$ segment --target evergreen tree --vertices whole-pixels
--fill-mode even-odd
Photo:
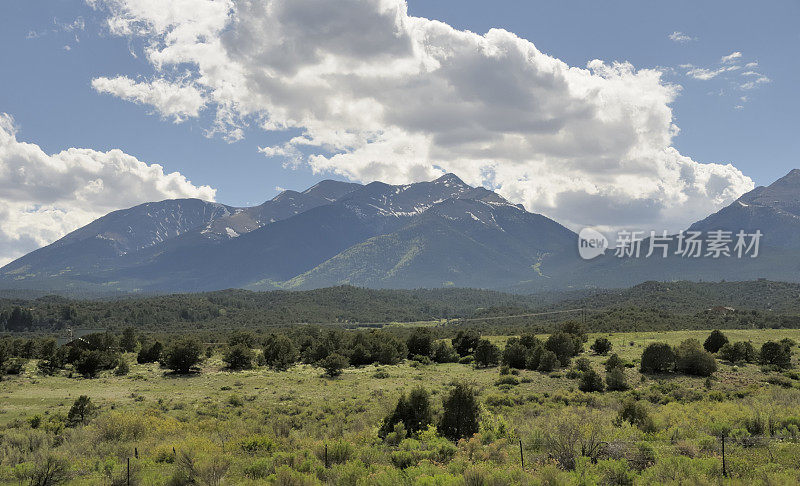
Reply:
[[[426,356],[430,357],[433,351],[433,337],[430,329],[421,327],[415,329],[408,338],[406,344],[409,357],[418,356]]]
[[[9,331],[23,331],[33,327],[33,316],[29,309],[24,309],[19,306],[15,306],[12,310],[6,324],[6,329]]]
[[[533,334],[523,334],[520,338],[519,342],[528,349],[532,349],[544,346],[541,340]]]
[[[361,366],[370,364],[375,361],[372,356],[369,350],[362,344],[357,344],[352,350],[350,354],[350,364],[353,366]]]
[[[545,343],[544,348],[553,352],[562,366],[567,366],[573,356],[577,355],[575,335],[563,332],[557,332],[549,337]]]
[[[96,412],[97,408],[86,395],[81,395],[75,400],[68,413],[67,418],[68,423],[73,426],[81,424],[86,424]]]
[[[676,358],[675,353],[671,346],[665,343],[652,343],[645,348],[642,355],[641,362],[641,371],[644,373],[663,373],[672,371],[675,366]]]
[[[223,360],[229,369],[234,370],[243,370],[252,368],[255,356],[252,350],[244,344],[238,344],[232,347],[229,347],[223,357]]]
[[[753,363],[758,360],[758,355],[754,347],[751,342],[747,341],[743,341],[734,343],[734,349],[743,362]]]
[[[606,382],[608,390],[613,391],[626,391],[629,387],[626,377],[625,373],[624,368],[620,367],[612,367],[606,374]]]
[[[242,345],[250,349],[256,348],[258,343],[256,338],[252,332],[246,331],[239,331],[234,334],[229,338],[228,343],[229,347],[234,347],[240,345]]]
[[[605,388],[602,377],[594,369],[590,368],[589,370],[583,372],[579,381],[579,385],[578,386],[579,390],[586,392],[602,392]]]
[[[604,355],[611,351],[612,347],[610,340],[604,337],[600,337],[595,340],[591,347],[592,351],[600,355]]]
[[[175,372],[185,374],[190,372],[201,361],[202,347],[199,341],[193,338],[185,338],[170,344],[163,357],[164,365]]]
[[[581,343],[588,341],[588,335],[584,326],[578,321],[570,320],[562,323],[559,327],[560,332],[570,334],[577,337]]]
[[[539,367],[541,358],[543,351],[545,351],[542,345],[534,347],[527,350],[526,355],[525,368],[529,370],[537,370]]]
[[[457,441],[462,438],[468,438],[478,432],[479,428],[479,406],[473,388],[460,381],[444,400],[443,405],[443,412],[439,424],[438,429],[441,434],[452,441]]]
[[[480,367],[489,367],[497,365],[499,363],[500,353],[499,348],[488,340],[486,339],[481,339],[475,349],[474,356],[476,365]]]
[[[333,353],[324,358],[320,363],[324,370],[326,375],[332,378],[341,375],[342,371],[349,363],[347,358],[337,353]]]
[[[526,358],[529,350],[519,342],[512,342],[514,343],[507,344],[503,352],[503,363],[512,368],[523,369],[526,367]]]
[[[759,360],[762,365],[771,365],[783,369],[791,367],[791,349],[784,344],[772,341],[768,341],[762,345]]]
[[[75,364],[75,370],[86,378],[91,378],[95,377],[101,368],[102,360],[100,351],[88,350],[83,352]]]
[[[394,430],[396,424],[403,423],[404,427],[408,434],[415,435],[426,428],[432,421],[432,412],[429,395],[427,391],[421,387],[417,387],[410,392],[408,396],[402,394],[393,412],[385,418],[379,432],[379,437],[384,438]]]
[[[541,354],[538,365],[537,370],[544,372],[549,372],[559,368],[561,364],[556,354],[550,350],[544,349]]]
[[[615,368],[624,368],[624,361],[620,358],[618,354],[614,353],[609,358],[604,364],[607,371],[609,371]]]
[[[0,340],[0,376],[4,373],[6,365],[12,357],[12,351],[8,341],[4,339],[5,340]]]
[[[263,350],[262,359],[263,363],[273,369],[283,371],[291,367],[298,360],[298,352],[292,340],[287,336],[283,334],[270,334],[267,338]]]
[[[160,361],[162,355],[163,349],[163,345],[159,341],[155,341],[152,345],[147,346],[143,345],[142,346],[137,356],[137,362],[141,364],[146,363],[150,363]]]
[[[700,342],[694,339],[687,339],[680,344],[676,350],[676,370],[686,374],[698,376],[709,376],[717,370],[716,360],[712,354],[701,347]]]
[[[459,358],[458,354],[454,348],[446,341],[438,341],[434,346],[433,357],[433,361],[437,363],[444,363],[457,362]]]
[[[124,330],[120,339],[120,348],[125,352],[134,352],[136,349],[138,343],[134,327],[126,327]]]
[[[471,330],[459,330],[456,335],[456,337],[452,339],[452,344],[460,356],[465,356],[473,353],[479,342],[481,336],[477,331]]]
[[[704,342],[703,346],[708,352],[713,353],[717,353],[723,346],[729,342],[727,337],[719,330],[713,330]]]

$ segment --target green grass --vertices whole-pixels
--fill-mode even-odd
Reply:
[[[462,364],[439,364],[413,368],[410,361],[394,366],[370,366],[346,369],[336,381],[320,378],[323,370],[307,365],[297,365],[287,372],[275,372],[265,368],[236,372],[226,371],[219,355],[205,361],[201,373],[187,377],[175,377],[168,374],[156,364],[138,365],[133,354],[126,356],[131,368],[129,375],[119,378],[108,372],[94,379],[43,376],[35,372],[35,362],[29,362],[24,375],[4,377],[0,384],[0,425],[47,410],[66,412],[75,396],[86,395],[103,404],[116,407],[139,406],[161,400],[171,403],[179,401],[191,403],[219,400],[227,395],[221,388],[227,386],[267,404],[279,403],[281,397],[291,394],[296,400],[361,401],[367,396],[394,396],[399,390],[419,384],[440,392],[454,380],[466,379],[482,388],[490,387],[497,375],[496,368],[478,369]],[[629,361],[637,362],[644,348],[652,342],[665,342],[674,346],[686,339],[693,338],[703,342],[710,331],[669,331],[671,332],[590,333],[584,354],[598,369],[608,356],[593,355],[587,347],[598,337],[606,337],[613,343],[612,352]],[[766,341],[790,338],[800,343],[800,329],[724,330],[730,341],[751,341],[757,349]],[[520,376],[531,380],[516,391],[536,393],[575,389],[575,380],[551,378],[539,372],[520,370]],[[725,380],[750,381],[762,374],[757,365],[738,366],[737,374],[729,371],[735,367],[720,361],[720,386],[725,387]],[[484,336],[502,348],[509,336]],[[690,384],[702,383],[703,379],[677,376],[673,379]],[[372,379],[377,368],[387,370],[389,379]],[[627,370],[634,381],[640,379],[635,370]],[[538,335],[544,341],[548,335]]]
[[[317,481],[339,484],[397,484],[391,478],[400,473],[391,460],[398,448],[433,447],[426,442],[389,445],[377,439],[377,427],[402,392],[421,385],[431,392],[435,409],[456,379],[473,383],[479,392],[484,423],[479,438],[457,444],[455,456],[446,463],[417,459],[403,474],[414,484],[462,484],[474,475],[496,480],[496,484],[535,483],[552,475],[563,484],[578,482],[580,474],[597,480],[613,476],[617,461],[632,472],[631,451],[566,473],[554,467],[541,440],[562,420],[572,420],[584,427],[601,426],[603,437],[623,445],[647,442],[656,448],[656,463],[631,474],[641,484],[699,480],[698,484],[717,483],[719,468],[717,441],[711,434],[721,422],[738,431],[757,418],[780,424],[800,415],[800,381],[786,377],[789,387],[766,383],[768,376],[755,364],[735,366],[721,362],[713,379],[673,375],[641,377],[636,368],[625,369],[632,391],[587,394],[577,391],[577,380],[567,378],[564,370],[549,374],[520,370],[517,385],[498,385],[498,368],[478,369],[462,364],[417,365],[409,361],[393,366],[370,366],[346,369],[338,379],[323,378],[321,369],[301,364],[281,373],[261,368],[239,372],[225,372],[219,354],[205,361],[200,373],[192,376],[171,376],[154,364],[138,365],[130,353],[131,374],[120,378],[108,372],[95,379],[37,375],[33,361],[22,375],[4,377],[0,383],[0,482],[13,482],[15,462],[36,465],[36,452],[20,450],[21,439],[43,441],[38,451],[47,450],[69,461],[74,484],[103,484],[103,464],[110,461],[113,477],[136,446],[141,455],[136,474],[142,484],[162,484],[180,467],[169,460],[172,449],[196,451],[198,464],[223,456],[228,463],[227,484],[261,484],[248,469],[262,459],[271,482],[296,485],[280,475],[300,475],[309,485]],[[773,444],[768,452],[762,447],[745,448],[730,444],[731,466],[738,478],[751,482],[773,477],[775,485],[796,482],[800,445],[788,442]],[[662,341],[675,345],[687,338],[705,339],[709,331],[676,331],[591,334],[585,348],[599,335],[611,339],[614,351],[627,361],[636,362],[647,343]],[[28,425],[29,417],[66,415],[74,399],[85,394],[100,407],[100,415],[87,425],[62,432],[58,439]],[[646,402],[657,428],[648,432],[615,421],[620,405],[629,396]],[[731,341],[750,340],[758,348],[764,342],[788,337],[800,342],[800,329],[724,331]],[[254,433],[275,442],[275,450],[254,456],[241,450],[238,442]],[[347,457],[341,465],[325,470],[321,447],[341,440]],[[522,440],[529,467],[520,472],[517,440]],[[584,353],[599,372],[606,357]],[[502,347],[508,336],[488,337]],[[361,483],[343,480],[350,473]],[[592,419],[581,423],[587,413]]]

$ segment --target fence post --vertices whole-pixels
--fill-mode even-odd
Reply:
[[[723,475],[724,477],[728,477],[727,468],[726,468],[725,447],[725,435],[724,432],[721,436],[722,448],[722,465]]]
[[[127,460],[127,485],[130,486],[130,457],[128,457]]]
[[[325,465],[326,469],[329,468],[328,453],[328,447],[326,443],[324,447]]]
[[[520,452],[521,466],[522,470],[526,469],[525,468],[524,457],[523,452],[523,448],[521,439],[520,438],[519,443]]]

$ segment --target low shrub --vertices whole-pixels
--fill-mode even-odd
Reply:
[[[605,385],[601,376],[595,370],[590,368],[588,371],[583,372],[578,385],[579,390],[586,392],[603,392],[605,389]]]
[[[604,337],[601,337],[596,339],[594,343],[589,348],[595,353],[599,355],[604,355],[610,352],[612,348],[612,344],[610,340]]]
[[[629,387],[624,369],[625,368],[616,367],[606,372],[606,382],[608,390],[613,391],[626,391]]]

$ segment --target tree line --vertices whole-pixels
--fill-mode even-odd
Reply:
[[[800,308],[796,300],[798,285],[772,282],[706,283],[675,282],[667,284],[652,282],[621,291],[580,291],[519,295],[475,289],[375,290],[344,286],[306,291],[281,291],[259,292],[232,290],[194,294],[124,297],[113,300],[76,300],[55,296],[46,296],[34,299],[0,298],[0,332],[51,331],[69,327],[99,328],[120,331],[129,325],[143,331],[163,331],[279,328],[305,323],[337,323],[344,326],[358,327],[363,325],[433,320],[450,320],[488,334],[516,334],[527,331],[549,332],[560,319],[556,317],[512,317],[533,312],[586,307],[586,325],[595,332],[727,328],[800,328]],[[734,310],[721,312],[711,309],[718,304],[737,305]],[[775,311],[762,310],[764,300],[774,303]],[[770,298],[759,299],[769,291]]]
[[[567,377],[579,378],[579,388],[585,391],[626,390],[624,368],[633,366],[612,353],[605,363],[606,375],[605,382],[582,355],[588,341],[587,329],[579,321],[563,321],[546,339],[541,339],[532,331],[508,338],[502,348],[473,329],[459,329],[452,338],[441,339],[431,327],[416,327],[403,333],[377,329],[349,331],[339,328],[304,326],[280,332],[256,333],[245,330],[231,333],[225,343],[203,344],[196,336],[180,335],[160,339],[128,327],[120,333],[107,332],[90,334],[59,347],[53,338],[0,338],[0,373],[19,374],[28,360],[37,359],[37,368],[42,374],[52,375],[63,371],[90,378],[107,369],[121,375],[130,371],[122,353],[136,353],[137,363],[158,363],[167,370],[177,373],[197,372],[204,360],[219,351],[227,369],[237,371],[261,366],[284,372],[299,362],[321,367],[329,377],[336,377],[346,368],[373,364],[392,365],[408,360],[423,364],[456,362],[482,368],[501,366],[502,375],[520,369],[548,372],[572,366]],[[758,363],[771,369],[785,369],[791,366],[792,349],[796,344],[790,339],[765,342],[758,351],[750,342],[729,342],[722,331],[714,330],[702,344],[694,339],[688,339],[676,346],[661,342],[651,343],[642,352],[639,371],[646,374],[677,373],[708,377],[717,370],[717,359],[735,363]],[[606,337],[599,337],[587,348],[597,355],[608,355],[614,346]]]

